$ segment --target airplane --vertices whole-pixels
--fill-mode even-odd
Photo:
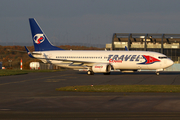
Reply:
[[[159,71],[163,71],[166,68],[172,65],[173,65],[173,61],[165,55],[160,53],[147,51],[130,51],[126,49],[125,51],[121,51],[93,50],[64,50],[55,46],[50,42],[45,34],[37,22],[34,18],[29,18],[30,28],[31,28],[32,38],[35,50],[32,53],[28,50],[26,46],[25,47],[26,50],[29,56],[29,57],[39,59],[43,62],[45,63],[49,63],[53,64],[57,66],[68,68],[73,68],[74,70],[85,71],[86,71],[88,75],[92,75],[95,73],[102,73],[105,75],[109,75],[114,69],[114,71],[118,70],[122,72],[133,72],[141,70],[156,70],[156,74],[159,75]]]

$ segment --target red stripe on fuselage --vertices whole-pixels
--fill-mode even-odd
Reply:
[[[145,64],[150,64],[155,62],[159,62],[161,61],[153,57],[149,56],[143,55],[147,61]]]

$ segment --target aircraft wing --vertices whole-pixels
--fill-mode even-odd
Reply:
[[[40,59],[50,60],[59,61],[69,62],[78,63],[95,63],[97,62],[87,61],[83,61],[73,60],[59,59],[45,58],[41,58],[35,57],[33,58]]]

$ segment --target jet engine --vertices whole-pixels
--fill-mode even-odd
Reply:
[[[110,73],[111,69],[111,65],[109,64],[96,64],[92,66],[92,71],[95,73]]]

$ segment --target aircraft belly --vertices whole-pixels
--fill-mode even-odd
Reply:
[[[115,69],[146,69],[144,70],[149,69],[153,70],[156,69],[161,68],[161,67],[160,63],[148,64],[141,64],[126,62],[127,63],[123,62],[125,63],[116,63],[112,64]]]
[[[158,69],[162,67],[161,64],[162,63],[153,63],[155,64],[150,64],[148,67],[148,69],[154,70],[152,69]]]
[[[86,67],[83,66],[71,66],[70,63],[55,63],[54,65],[61,67],[68,68],[81,69]]]
[[[138,65],[136,63],[132,63],[126,62],[127,63],[123,62],[125,63],[114,63],[113,66],[115,69],[138,69]]]

